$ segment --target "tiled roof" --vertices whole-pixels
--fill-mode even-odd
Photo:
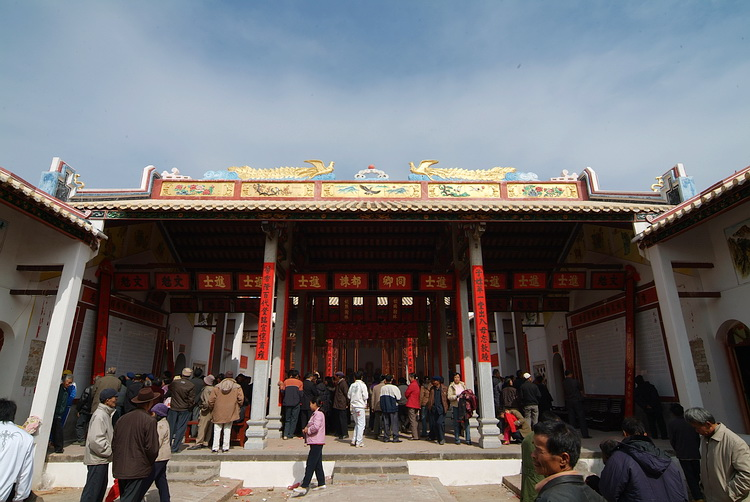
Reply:
[[[1,168],[0,169],[0,194],[6,203],[39,219],[59,230],[70,235],[75,238],[86,242],[93,247],[97,246],[99,240],[106,239],[105,235],[92,225],[84,213],[38,189],[24,180]]]
[[[642,241],[650,237],[654,240],[660,240],[655,235],[677,225],[679,223],[685,223],[685,219],[696,214],[702,209],[734,194],[744,186],[750,186],[750,166],[715,184],[694,197],[670,209],[652,220],[651,225],[635,237],[634,241]],[[716,213],[712,211],[707,211],[706,217]]]
[[[660,213],[671,207],[657,204],[619,203],[596,201],[530,200],[509,201],[505,200],[462,200],[458,201],[400,200],[264,200],[190,200],[141,199],[143,200],[96,201],[73,203],[75,207],[92,211],[205,211],[228,212],[249,210],[257,211],[310,212],[365,212],[380,213],[413,212],[441,213],[446,212],[484,213],[521,212],[629,213]]]

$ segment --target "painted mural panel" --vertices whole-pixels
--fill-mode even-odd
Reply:
[[[266,198],[283,197],[310,198],[314,196],[314,183],[295,183],[273,182],[246,182],[242,184],[241,193],[241,197],[246,198]]]
[[[444,183],[438,184],[429,184],[428,189],[428,198],[498,198],[500,194],[499,184],[482,184],[454,183],[452,184]]]
[[[737,278],[739,284],[750,282],[750,219],[744,221],[725,229],[725,235],[732,260],[733,265]]]
[[[190,181],[168,182],[164,181],[161,186],[160,196],[167,197],[232,197],[234,193],[235,182],[198,182]]]
[[[421,195],[421,186],[417,183],[362,183],[352,182],[350,183],[323,183],[322,192],[322,196],[328,198],[384,198],[388,199],[411,198],[419,198]]]
[[[547,184],[532,184],[511,183],[507,184],[508,198],[547,198],[576,199],[580,198],[577,184],[573,183]]]

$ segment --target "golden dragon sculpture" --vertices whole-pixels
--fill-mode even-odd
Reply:
[[[505,179],[507,173],[515,172],[517,170],[512,167],[496,167],[486,170],[471,170],[459,168],[434,168],[433,165],[440,161],[434,160],[422,160],[418,167],[410,161],[410,171],[415,174],[427,176],[429,179],[434,181],[434,177],[445,179],[456,180],[489,181],[501,181]]]
[[[246,180],[269,179],[309,179],[319,175],[327,174],[334,171],[334,164],[333,160],[327,167],[321,160],[305,160],[304,162],[311,164],[312,167],[282,167],[262,169],[253,168],[249,166],[233,166],[228,168],[228,171],[237,173],[240,179]]]

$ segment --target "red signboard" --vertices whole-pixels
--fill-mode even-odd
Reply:
[[[412,276],[409,274],[378,274],[378,290],[391,290],[395,291],[402,290],[412,290]]]
[[[489,273],[485,275],[485,290],[503,290],[508,289],[507,282],[507,275],[503,273]]]
[[[334,279],[333,290],[365,290],[369,289],[368,273],[334,273]]]
[[[543,302],[542,311],[547,312],[569,312],[569,297],[544,297]]]
[[[312,274],[294,274],[292,280],[292,289],[297,290],[322,290],[327,289],[327,277],[325,273],[314,273]]]
[[[237,276],[237,289],[241,291],[257,291],[261,290],[262,284],[262,274],[239,273]]]
[[[485,281],[482,266],[476,265],[472,267],[472,280],[475,318],[475,325],[477,345],[477,362],[491,362],[490,337],[489,331],[488,316],[484,287]]]
[[[230,299],[224,298],[205,298],[201,300],[202,312],[217,313],[227,313],[231,312],[231,303]]]
[[[170,298],[170,313],[195,313],[199,311],[198,300],[190,298]]]
[[[625,272],[591,272],[591,289],[624,289],[625,285]]]
[[[539,298],[535,297],[514,297],[512,300],[512,310],[515,312],[539,312]]]
[[[513,288],[522,290],[537,289],[542,289],[546,288],[546,273],[540,272],[530,272],[526,273],[513,273]]]
[[[492,298],[488,299],[487,298],[488,308],[490,312],[506,312],[510,311],[510,300],[507,298]]]
[[[272,327],[273,304],[275,280],[275,262],[268,262],[263,264],[262,284],[262,288],[258,322],[258,331],[255,360],[269,360],[269,346]]]
[[[234,312],[245,313],[251,313],[255,315],[259,314],[260,304],[260,298],[235,298],[234,303]]]
[[[196,286],[198,290],[205,291],[229,291],[233,289],[232,280],[232,273],[198,273],[196,276]]]
[[[160,290],[168,290],[172,291],[177,290],[190,290],[190,274],[186,273],[155,273],[155,289]]]
[[[114,290],[128,290],[132,291],[139,290],[148,290],[150,285],[150,280],[149,273],[114,273],[114,280],[112,286]]]
[[[454,288],[454,276],[450,274],[420,274],[420,290],[433,291],[452,291]]]
[[[586,285],[586,272],[562,272],[562,273],[553,273],[552,288],[555,289],[585,289]]]

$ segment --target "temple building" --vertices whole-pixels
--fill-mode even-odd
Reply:
[[[362,369],[369,378],[382,373],[450,376],[457,371],[479,397],[478,419],[472,419],[472,435],[483,449],[500,448],[501,440],[493,403],[492,372],[508,375],[521,371],[545,377],[556,407],[564,407],[562,377],[568,368],[582,381],[592,426],[615,430],[623,416],[640,412],[634,404],[634,378],[639,374],[656,386],[664,405],[704,406],[737,433],[750,433],[750,220],[748,167],[699,193],[680,163],[637,192],[602,190],[592,168],[546,181],[506,166],[475,170],[439,167],[435,159],[412,164],[407,180],[395,181],[372,165],[349,180],[336,180],[334,162],[305,161],[309,166],[262,169],[246,166],[206,172],[201,180],[145,167],[138,189],[88,189],[71,167],[56,157],[37,188],[0,168],[0,363],[6,369],[0,392],[19,403],[19,416],[36,415],[43,419],[35,461],[41,474],[53,405],[63,368],[72,370],[80,389],[112,365],[124,372],[161,374],[191,366],[215,374],[229,370],[251,376],[255,382],[243,448],[258,451],[281,434],[281,409],[277,384],[291,368],[325,375]]]

